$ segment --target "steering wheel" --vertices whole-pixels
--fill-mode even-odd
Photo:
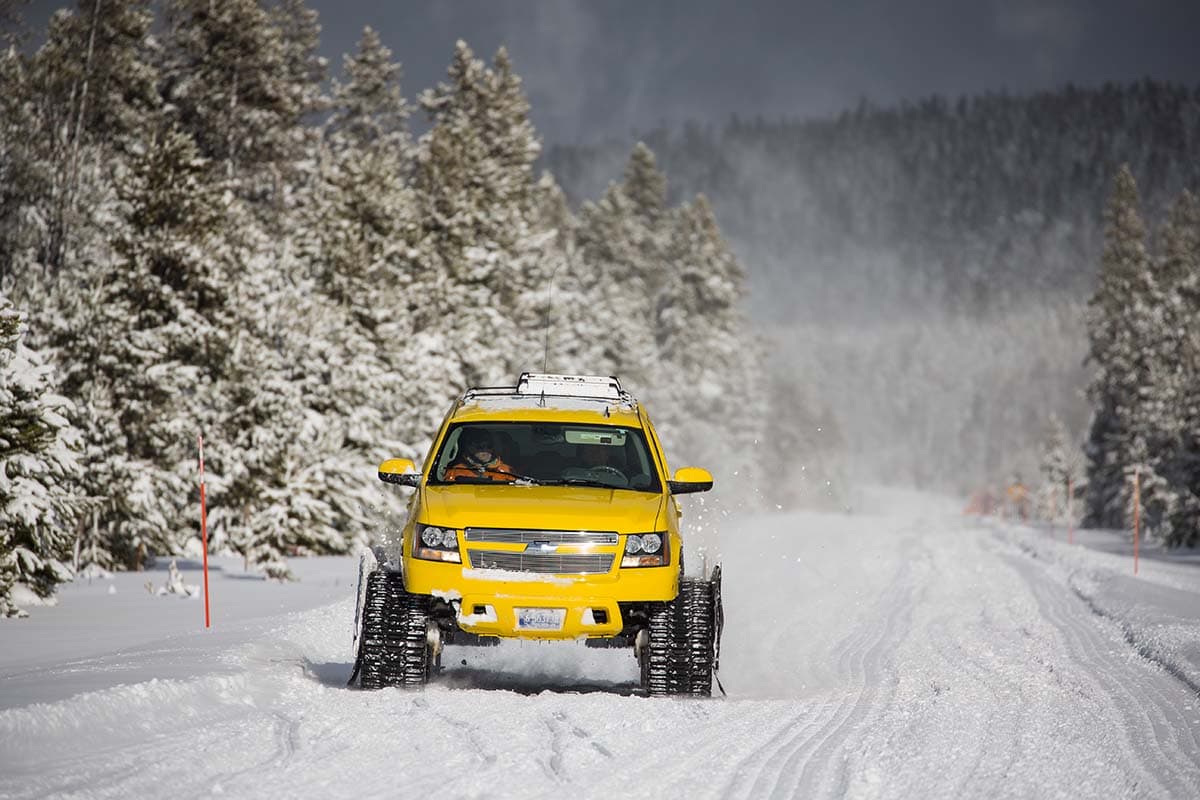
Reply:
[[[610,465],[595,465],[587,468],[589,475],[594,479],[606,483],[612,483],[615,488],[627,488],[629,485],[629,478],[619,469]]]
[[[588,471],[594,474],[599,474],[617,477],[624,481],[628,482],[628,479],[622,471],[610,465],[596,465],[588,467]]]

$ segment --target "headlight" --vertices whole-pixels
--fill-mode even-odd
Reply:
[[[664,547],[665,533],[661,532],[653,532],[642,534],[630,534],[626,537],[625,552],[621,563],[621,567],[653,567],[664,566],[669,563],[669,548]]]
[[[413,556],[420,559],[461,563],[461,557],[458,547],[457,532],[453,529],[429,525],[418,524],[416,528],[416,537],[414,541]]]
[[[421,534],[421,542],[428,547],[439,548],[443,547],[445,538],[444,534],[449,532],[435,526],[423,527]]]

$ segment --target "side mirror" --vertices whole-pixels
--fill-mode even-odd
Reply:
[[[378,476],[381,481],[411,487],[418,487],[422,475],[416,470],[414,462],[408,459],[390,459],[383,462],[378,468]]]
[[[680,494],[700,492],[711,490],[713,486],[713,477],[707,470],[695,467],[682,467],[675,472],[674,479],[668,482],[669,489],[672,494]]]

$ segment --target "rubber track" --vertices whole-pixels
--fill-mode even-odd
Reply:
[[[369,575],[364,606],[361,652],[361,686],[365,689],[375,689],[392,686],[422,686],[428,681],[432,667],[426,632],[430,598],[405,592],[401,573],[378,570]]]
[[[704,579],[682,578],[677,598],[656,608],[650,615],[648,652],[643,667],[643,684],[651,696],[688,695],[711,696],[714,659],[714,601],[712,585]]]

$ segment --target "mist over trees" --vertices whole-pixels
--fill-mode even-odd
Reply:
[[[656,152],[679,197],[702,192],[710,199],[733,251],[751,268],[751,310],[763,329],[788,347],[775,349],[775,367],[800,376],[821,413],[830,412],[844,436],[850,471],[859,480],[897,481],[964,491],[1035,474],[1047,425],[1055,415],[1077,441],[1088,427],[1086,301],[1095,288],[1104,249],[1103,206],[1122,163],[1140,183],[1142,212],[1150,222],[1163,221],[1180,191],[1200,188],[1200,88],[1145,81],[1136,84],[1072,87],[1020,97],[1001,93],[951,100],[939,97],[886,109],[865,103],[835,118],[803,121],[731,119],[726,125],[652,131],[642,137]],[[627,145],[607,142],[550,149],[545,160],[570,196],[591,196],[619,161]]]
[[[746,388],[762,370],[762,351],[744,321],[745,276],[704,197],[669,203],[666,178],[649,149],[637,146],[601,197],[574,213],[551,176],[534,174],[540,148],[520,79],[504,49],[487,64],[461,42],[451,54],[446,80],[406,101],[400,63],[369,27],[333,82],[318,50],[319,20],[298,0],[266,7],[255,0],[168,0],[159,17],[147,0],[83,0],[52,18],[44,45],[29,54],[11,46],[0,54],[0,292],[0,579],[0,614],[17,613],[21,585],[43,596],[78,570],[137,568],[156,555],[198,553],[197,433],[205,434],[211,549],[236,554],[270,577],[287,578],[287,556],[345,552],[396,527],[404,498],[375,481],[376,465],[387,457],[422,458],[450,399],[471,384],[511,383],[522,369],[617,374],[649,401],[676,467],[706,457],[717,473],[758,467],[766,405]],[[424,113],[429,128],[418,137],[408,129],[413,113]]]

